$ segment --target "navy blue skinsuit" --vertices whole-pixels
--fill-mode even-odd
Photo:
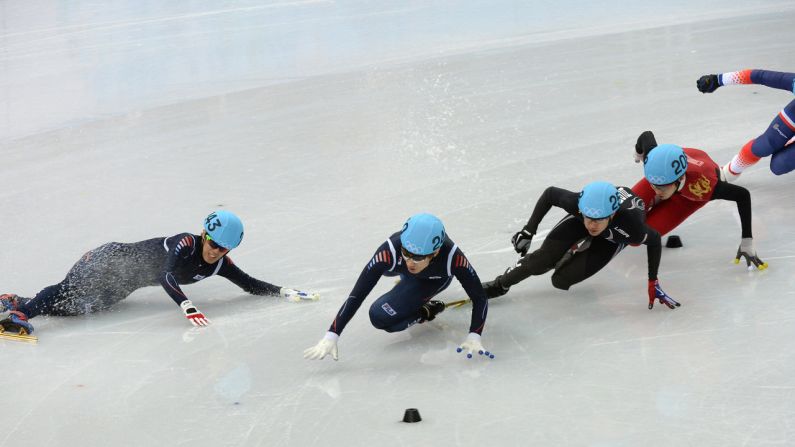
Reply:
[[[166,238],[161,237],[133,243],[108,243],[86,253],[71,269],[62,282],[45,288],[30,300],[21,299],[19,310],[29,318],[42,314],[68,316],[90,313],[105,309],[122,300],[138,288],[161,285],[177,305],[188,299],[178,285],[194,283],[212,275],[219,275],[225,277],[249,293],[257,295],[278,295],[280,287],[252,278],[236,266],[228,256],[221,257],[215,264],[208,264],[202,259],[201,237],[186,232]]]
[[[786,145],[795,135],[795,100],[791,100],[771,122],[765,132],[749,142],[753,154],[758,157],[764,157],[771,156],[770,169],[776,175],[781,175],[790,172],[795,169],[795,145]],[[778,72],[767,70],[754,69],[724,74],[720,76],[722,84],[756,84],[795,93],[795,73]]]
[[[382,276],[400,276],[401,280],[395,287],[375,301],[370,308],[370,318],[374,327],[390,332],[402,331],[421,320],[420,310],[423,304],[448,287],[454,277],[459,280],[473,304],[470,332],[481,333],[486,319],[488,304],[477,274],[464,254],[449,237],[445,239],[437,256],[433,258],[425,269],[415,275],[409,272],[401,255],[400,231],[392,235],[379,247],[371,260],[363,270],[349,296],[339,311],[329,330],[339,335]]]

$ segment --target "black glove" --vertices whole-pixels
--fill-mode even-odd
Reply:
[[[709,75],[705,75],[701,77],[697,80],[697,87],[700,92],[705,93],[711,93],[715,91],[720,85],[718,75],[711,74]]]
[[[644,160],[650,151],[657,146],[656,139],[651,131],[645,131],[640,134],[637,140],[635,147],[635,162],[638,163]]]
[[[534,234],[525,229],[518,232],[512,237],[511,241],[514,247],[515,251],[524,257],[529,249]]]

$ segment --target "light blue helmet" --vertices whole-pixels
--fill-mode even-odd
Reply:
[[[404,225],[400,238],[402,246],[410,253],[418,255],[427,255],[432,253],[441,247],[446,238],[446,234],[443,224],[436,216],[426,213],[420,213],[412,216],[408,219]]]
[[[618,210],[620,204],[618,192],[615,186],[610,183],[602,181],[596,181],[585,186],[580,194],[578,205],[580,212],[585,216],[592,219],[602,219],[608,217]]]
[[[685,174],[688,164],[687,158],[681,146],[670,144],[662,144],[650,151],[644,163],[644,169],[645,177],[652,185],[665,185],[673,183],[678,179]]]
[[[211,239],[217,244],[229,250],[236,248],[242,241],[244,231],[242,222],[238,216],[231,212],[224,210],[217,210],[208,215],[204,222],[204,229]]]

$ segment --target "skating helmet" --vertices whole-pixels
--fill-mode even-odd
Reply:
[[[229,250],[236,248],[242,240],[244,231],[242,222],[238,216],[231,212],[224,210],[217,210],[208,215],[204,222],[204,229],[209,237],[217,244]]]
[[[418,255],[427,255],[432,253],[441,247],[446,238],[446,234],[443,224],[436,216],[426,213],[420,213],[412,216],[408,219],[404,225],[400,238],[402,246],[410,253]]]
[[[687,157],[681,146],[670,144],[662,144],[650,151],[644,163],[644,169],[645,177],[652,185],[665,185],[673,183],[686,173],[688,165]]]
[[[602,181],[596,181],[585,186],[580,194],[578,205],[580,212],[586,217],[593,219],[600,219],[607,218],[618,210],[620,204],[618,192],[615,186],[610,183]]]

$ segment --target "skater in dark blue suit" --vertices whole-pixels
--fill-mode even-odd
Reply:
[[[755,164],[762,158],[770,156],[770,170],[776,175],[782,175],[795,169],[795,145],[792,144],[795,139],[795,100],[791,100],[777,115],[762,134],[746,143],[730,162],[722,167],[722,175],[727,182],[735,181],[745,169]],[[795,73],[779,72],[756,69],[746,69],[735,72],[705,75],[697,80],[697,88],[703,93],[712,93],[720,87],[725,85],[748,84],[756,84],[790,92],[795,94]]]
[[[227,253],[239,245],[243,236],[242,221],[232,212],[221,210],[211,213],[205,220],[201,235],[182,233],[169,237],[160,237],[133,243],[112,242],[87,252],[72,268],[60,283],[45,288],[32,299],[10,294],[0,295],[0,311],[9,311],[9,316],[0,322],[4,328],[16,332],[20,327],[30,334],[34,330],[29,320],[39,315],[71,316],[85,314],[107,309],[139,288],[160,285],[181,309],[188,320],[196,326],[206,326],[210,321],[192,304],[179,285],[194,283],[214,275],[224,276],[247,292],[257,295],[281,295],[293,301],[304,299],[318,299],[318,295],[281,287],[252,278],[233,263]]]
[[[466,351],[469,357],[475,352],[493,358],[491,354],[483,348],[480,339],[487,315],[487,301],[476,272],[460,248],[448,237],[440,220],[431,214],[421,213],[409,218],[401,231],[390,236],[377,250],[360,275],[352,291],[342,306],[324,338],[315,346],[305,350],[303,355],[308,359],[321,359],[330,353],[334,360],[338,359],[337,341],[342,331],[382,276],[399,276],[400,280],[395,287],[375,301],[369,309],[370,321],[374,327],[390,332],[402,331],[415,324],[432,320],[445,309],[445,303],[431,299],[448,287],[454,277],[459,280],[473,304],[473,308],[468,337],[459,348],[459,352]]]

